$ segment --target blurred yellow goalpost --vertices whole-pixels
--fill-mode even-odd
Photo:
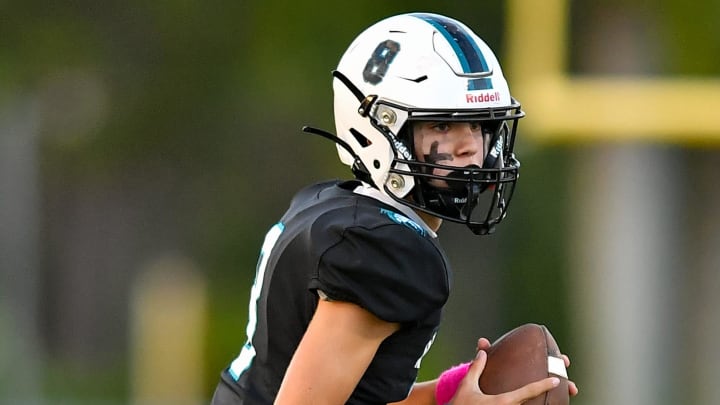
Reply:
[[[691,145],[716,145],[720,143],[720,119],[716,115],[720,108],[720,79],[681,77],[652,78],[641,76],[592,76],[574,77],[567,72],[568,22],[568,0],[512,0],[508,2],[507,25],[508,52],[505,58],[513,92],[527,109],[526,127],[533,129],[527,133],[540,142],[635,141],[643,140]]]
[[[594,147],[581,149],[573,161],[572,184],[568,201],[569,225],[560,236],[568,245],[572,333],[578,340],[575,356],[578,361],[570,374],[580,371],[579,378],[592,382],[581,389],[583,404],[626,403],[714,403],[720,395],[720,363],[715,347],[720,336],[720,324],[712,310],[720,305],[716,286],[720,284],[720,254],[716,248],[720,235],[720,191],[713,176],[717,160],[715,152],[699,158],[704,171],[688,181],[682,175],[691,172],[676,158],[683,154],[663,144],[712,148],[720,147],[720,79],[682,76],[651,77],[640,75],[570,75],[567,70],[569,4],[568,0],[508,0],[506,72],[514,93],[526,111],[523,134],[538,144],[590,144]],[[703,198],[689,203],[683,193],[692,189]],[[678,289],[693,287],[690,301]],[[701,223],[684,214],[691,209]],[[691,332],[677,330],[690,325]],[[678,285],[679,278],[688,284]],[[688,320],[684,311],[692,314]]]

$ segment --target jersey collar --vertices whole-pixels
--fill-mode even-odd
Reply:
[[[382,193],[377,189],[364,182],[360,182],[362,183],[353,190],[354,193],[375,199],[396,209],[415,222],[421,225],[433,238],[437,238],[437,235],[413,209],[399,203],[388,196]]]

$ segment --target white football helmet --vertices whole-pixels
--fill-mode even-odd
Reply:
[[[352,42],[333,73],[334,112],[340,160],[351,167],[356,177],[372,185],[398,202],[445,219],[466,224],[475,234],[488,234],[505,217],[518,175],[520,165],[513,153],[517,122],[524,114],[519,103],[512,97],[498,61],[490,48],[464,24],[448,17],[427,13],[412,13],[390,17],[369,27]],[[489,148],[482,167],[472,166],[460,168],[417,161],[415,156],[411,121],[481,121]],[[433,174],[434,169],[450,170],[451,174],[441,177]],[[429,181],[439,177],[447,187],[439,187]],[[485,209],[475,210],[484,204]]]

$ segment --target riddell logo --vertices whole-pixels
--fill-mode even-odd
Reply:
[[[466,94],[466,103],[482,103],[498,101],[500,100],[500,93],[501,92],[497,91],[493,93],[483,93],[478,95],[474,94]]]

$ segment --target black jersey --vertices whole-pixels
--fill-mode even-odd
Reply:
[[[258,263],[255,282],[251,290],[246,342],[239,355],[223,373],[221,381],[238,394],[237,404],[271,404],[276,396],[288,365],[314,313],[320,294],[327,299],[351,302],[357,304],[385,321],[401,323],[401,328],[382,342],[375,356],[350,397],[348,404],[383,404],[404,399],[415,381],[420,361],[431,345],[440,322],[442,309],[448,297],[451,274],[447,260],[434,235],[412,211],[387,199],[387,203],[355,191],[362,183],[351,181],[322,183],[304,189],[295,196],[288,211],[266,236]]]

